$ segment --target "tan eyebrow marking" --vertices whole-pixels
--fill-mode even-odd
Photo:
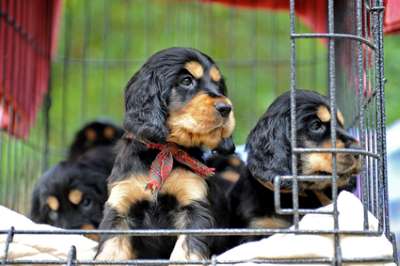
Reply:
[[[69,191],[68,197],[69,201],[74,204],[77,205],[81,202],[83,195],[83,194],[80,190],[76,189]]]
[[[220,71],[214,66],[212,66],[209,72],[211,79],[216,82],[220,81],[221,77]]]
[[[107,126],[109,127],[106,127],[103,131],[103,133],[106,138],[112,140],[110,139],[114,138],[115,132],[114,128]]]
[[[338,111],[337,114],[338,120],[341,125],[344,126],[344,117],[342,113],[343,112]]]
[[[93,142],[97,137],[96,131],[93,129],[90,128],[86,130],[85,133],[86,138],[90,141]]]
[[[331,117],[331,115],[329,111],[326,106],[322,105],[318,107],[316,115],[317,115],[319,119],[323,122],[327,122],[330,121]]]
[[[191,75],[198,79],[202,77],[204,73],[204,70],[200,63],[195,61],[191,61],[185,64],[185,69],[187,69]]]
[[[54,196],[49,196],[47,199],[47,204],[51,210],[56,211],[59,209],[59,203],[58,199]]]

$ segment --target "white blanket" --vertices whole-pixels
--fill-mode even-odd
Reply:
[[[320,258],[327,259],[331,259],[334,255],[334,240],[332,235],[306,235],[284,234],[275,234],[268,238],[253,242],[245,243],[226,252],[217,257],[217,261],[263,259],[295,259],[293,258],[314,259]],[[393,258],[393,248],[391,243],[384,235],[378,236],[360,236],[349,235],[340,237],[340,242],[342,257],[346,259],[383,257],[388,258]],[[363,230],[363,206],[357,197],[348,192],[341,192],[338,197],[339,225],[339,230]],[[303,217],[299,224],[300,230],[331,230],[334,228],[332,215],[320,214],[308,214]],[[378,220],[370,213],[368,213],[369,226],[370,230],[378,230]],[[396,264],[395,263],[368,263],[362,264],[344,263],[344,265],[363,265],[376,266],[380,265],[391,266]],[[250,263],[234,264],[237,265],[273,265],[271,264],[256,264]],[[319,209],[332,211],[333,204]],[[287,265],[285,264],[272,264],[275,265]]]
[[[91,259],[94,257],[97,245],[97,242],[91,240],[83,236],[75,235],[35,235],[15,234],[13,240],[9,246],[8,256],[7,258],[11,260],[34,260],[38,259],[55,260],[66,260],[69,250],[73,244],[77,250],[77,258],[81,260]],[[58,228],[42,224],[36,224],[26,217],[2,206],[0,206],[0,230],[9,230],[13,225],[16,230],[63,230]],[[3,234],[0,234],[0,263],[5,255],[4,253],[7,235]]]
[[[329,235],[311,235],[275,234],[268,238],[259,241],[247,243],[234,248],[217,257],[217,261],[236,260],[245,260],[269,258],[274,259],[313,258],[332,258],[334,253],[333,238]],[[16,234],[9,248],[8,259],[19,260],[39,259],[56,260],[66,260],[71,245],[75,245],[77,252],[77,259],[82,260],[88,260],[93,258],[97,246],[96,242],[82,236],[74,235],[30,235]],[[393,248],[390,242],[383,236],[340,236],[342,256],[347,259],[356,258],[393,257]],[[343,192],[338,196],[339,226],[340,230],[363,230],[363,207],[360,201],[353,195],[347,192]],[[49,230],[59,229],[48,225],[36,224],[24,216],[4,207],[0,206],[0,230],[8,230],[12,225],[17,230]],[[333,219],[331,215],[317,214],[308,214],[299,223],[300,229],[307,230],[333,230]],[[0,263],[4,256],[4,251],[7,235],[0,234]],[[370,230],[377,230],[378,220],[369,212],[369,222]],[[353,264],[356,265],[394,266],[394,263],[371,263],[369,264]],[[332,210],[332,204],[320,209],[323,210]],[[261,265],[252,263],[243,263],[238,265]],[[354,265],[348,262],[346,266]],[[286,265],[284,264],[272,264],[276,265]]]

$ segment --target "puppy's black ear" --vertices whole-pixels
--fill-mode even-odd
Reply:
[[[233,141],[232,137],[230,137],[228,138],[222,139],[218,146],[218,147],[214,150],[220,154],[225,155],[229,155],[234,153],[235,151],[235,145]]]
[[[168,130],[166,126],[167,105],[166,102],[166,89],[163,80],[153,72],[142,70],[135,74],[128,84],[125,91],[125,105],[126,111],[124,121],[124,128],[129,132],[133,133],[135,137],[141,140],[147,140],[152,142],[161,143],[165,142],[168,134]]]
[[[40,204],[40,190],[38,185],[36,185],[33,191],[32,196],[32,200],[30,212],[30,219],[35,222],[38,223],[39,223],[43,222],[41,209]]]
[[[282,175],[287,175],[291,173],[291,150],[289,138],[290,132],[288,117],[285,115],[268,115],[268,113],[259,120],[259,121],[255,127],[250,133],[247,140],[246,147],[248,154],[247,164],[251,174],[261,182],[273,182],[275,176]],[[283,183],[282,186],[286,186],[290,184]]]

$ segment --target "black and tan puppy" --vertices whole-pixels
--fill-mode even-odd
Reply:
[[[86,125],[76,134],[75,139],[70,149],[68,159],[59,163],[44,173],[35,186],[32,197],[32,204],[30,214],[33,221],[40,223],[45,223],[59,227],[69,229],[94,229],[98,227],[102,218],[104,204],[107,198],[107,178],[111,172],[116,154],[113,146],[122,134],[122,129],[107,122],[94,121]],[[95,235],[90,235],[94,239],[99,238]]]
[[[208,56],[194,49],[182,48],[170,48],[154,54],[130,80],[125,91],[125,104],[126,110],[124,124],[127,133],[121,145],[109,182],[109,197],[106,203],[104,217],[100,229],[155,229],[159,228],[184,229],[200,229],[226,226],[228,217],[224,192],[212,176],[212,171],[202,163],[203,148],[212,149],[219,147],[231,151],[230,138],[235,124],[231,102],[226,95],[227,91],[224,80],[214,61]],[[220,243],[224,238],[209,238],[197,236],[161,237],[137,237],[124,235],[102,236],[96,259],[101,260],[145,258],[170,258],[174,260],[197,259],[207,258],[210,254],[219,252]]]
[[[261,118],[248,136],[246,147],[248,154],[248,171],[243,173],[232,192],[232,203],[235,207],[236,221],[235,227],[274,228],[280,228],[290,226],[291,217],[276,214],[274,204],[274,177],[279,176],[287,176],[292,175],[292,160],[290,116],[290,93],[287,92],[276,99]],[[329,100],[325,97],[315,92],[302,90],[296,90],[296,125],[297,147],[302,148],[332,148],[330,123],[333,115],[330,113]],[[317,208],[327,204],[331,201],[331,181],[316,181],[314,182],[299,182],[299,208]],[[297,165],[298,175],[332,175],[332,154],[311,152],[298,155]],[[337,183],[339,190],[354,188],[355,182],[351,177],[357,174],[360,169],[359,155],[347,153],[337,153],[337,172],[338,178]],[[338,111],[335,115],[338,121],[336,132],[337,137],[336,148],[358,148],[357,141],[345,131],[343,115]],[[292,208],[291,182],[287,180],[280,183],[281,195],[281,207],[286,208]]]

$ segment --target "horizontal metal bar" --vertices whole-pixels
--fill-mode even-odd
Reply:
[[[309,176],[299,175],[295,177],[300,181],[316,181],[331,180],[332,178],[332,176],[330,175],[311,175]],[[290,175],[288,176],[279,176],[279,179],[282,180],[293,180],[294,176],[290,176]]]
[[[371,49],[376,50],[376,49],[375,45],[368,40],[362,37],[350,34],[336,33],[293,33],[295,34],[291,34],[291,38],[297,39],[302,38],[327,38],[344,39],[348,39],[353,40],[364,43],[365,44],[371,48]]]
[[[184,265],[208,265],[212,262],[210,259],[200,260],[178,260],[156,259],[138,259],[134,260],[76,260],[75,262],[79,265],[83,265],[87,264],[91,265],[95,264],[102,265],[165,265],[171,264]],[[329,258],[285,258],[283,259],[263,259],[241,260],[216,260],[216,264],[230,264],[249,263],[249,262],[257,264],[263,263],[280,264],[284,263],[287,264],[301,264],[305,263],[312,264],[331,263],[333,260]],[[353,258],[351,259],[343,258],[341,262],[351,263],[366,263],[389,262],[393,262],[393,257],[383,256],[382,257],[364,258]],[[67,260],[8,260],[4,263],[9,264],[66,264]]]
[[[82,230],[78,229],[64,230],[19,230],[15,229],[14,235],[20,234],[29,235],[67,235],[90,234],[122,235],[141,236],[173,236],[182,234],[189,235],[218,236],[241,235],[268,235],[277,233],[298,234],[332,234],[355,235],[379,235],[380,232],[376,231],[339,230],[304,230],[282,229],[185,229],[149,229],[127,230]],[[0,230],[0,234],[8,234],[10,230]]]
[[[372,157],[379,159],[380,158],[379,154],[371,152],[365,150],[357,149],[337,148],[294,148],[293,151],[295,153],[344,153],[355,154],[364,155]]]
[[[334,214],[333,211],[328,211],[309,209],[304,209],[298,208],[300,209],[288,208],[279,208],[277,211],[278,214],[288,215],[292,215],[296,213],[303,215],[308,214],[319,214],[328,215],[332,215]]]

